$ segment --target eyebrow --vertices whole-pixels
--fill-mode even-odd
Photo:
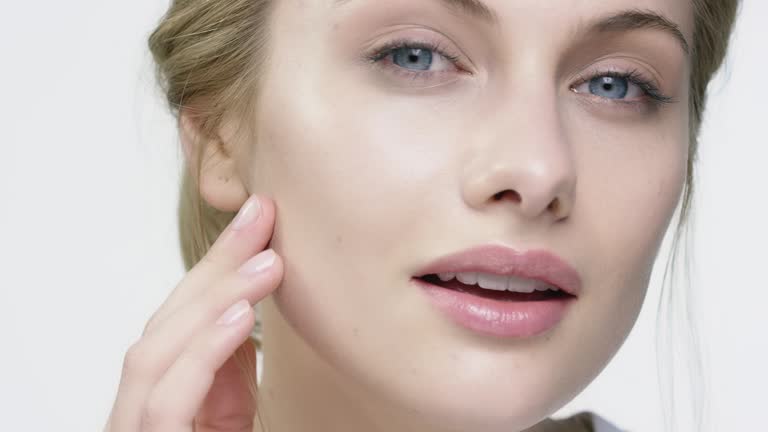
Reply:
[[[682,33],[678,25],[662,15],[656,12],[648,10],[636,10],[626,10],[599,20],[589,28],[600,32],[625,31],[636,29],[659,29],[670,35],[677,40],[686,55],[690,55],[690,47],[685,37]]]
[[[628,9],[600,19],[588,26],[588,32],[619,32],[640,29],[658,29],[673,37],[679,44],[686,55],[690,55],[690,46],[678,25],[661,14],[651,10]],[[498,25],[498,18],[496,12],[480,0],[437,0],[444,6],[452,10],[456,10],[494,25]],[[349,3],[354,0],[333,0],[336,7]]]
[[[480,0],[439,0],[442,5],[452,10],[457,10],[471,16],[482,20],[492,24],[498,24],[498,19],[496,13],[484,3]],[[352,1],[353,0],[334,0],[335,6],[341,6]]]

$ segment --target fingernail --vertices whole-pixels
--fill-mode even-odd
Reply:
[[[232,222],[232,229],[237,230],[241,229],[257,220],[261,213],[261,205],[257,195],[252,195],[243,205]]]
[[[251,306],[247,300],[243,299],[228,308],[221,316],[216,322],[216,324],[226,326],[231,325],[235,323],[244,317],[246,313]]]
[[[238,270],[239,273],[245,275],[253,275],[262,272],[274,263],[276,254],[272,249],[268,249],[247,260]]]

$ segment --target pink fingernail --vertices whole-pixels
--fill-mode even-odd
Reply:
[[[246,313],[251,306],[247,300],[244,299],[239,301],[227,309],[222,315],[216,322],[216,324],[226,326],[231,325],[235,323],[244,317]]]
[[[238,270],[239,273],[245,275],[254,275],[262,272],[268,268],[274,263],[276,255],[272,249],[268,249],[261,252],[244,263]]]
[[[236,216],[233,220],[231,225],[233,230],[237,230],[241,229],[257,220],[261,213],[261,205],[257,195],[252,195],[243,205]]]

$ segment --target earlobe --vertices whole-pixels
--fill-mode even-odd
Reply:
[[[183,110],[179,118],[179,134],[185,157],[186,164],[191,175],[197,175],[198,164],[202,164],[199,181],[201,195],[208,205],[224,212],[235,212],[242,206],[249,196],[247,189],[238,171],[235,159],[231,156],[231,152],[226,152],[223,147],[225,143],[221,142],[219,138],[206,138],[200,132],[195,123]],[[202,145],[202,153],[199,159],[200,149]]]

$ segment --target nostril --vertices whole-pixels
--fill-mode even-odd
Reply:
[[[557,213],[559,212],[560,204],[560,200],[558,199],[554,199],[550,204],[548,207],[548,209],[552,211],[553,213]]]
[[[516,191],[512,190],[507,190],[496,193],[493,198],[497,201],[503,199],[507,195],[509,195],[513,201],[517,202],[521,202],[520,196]]]

